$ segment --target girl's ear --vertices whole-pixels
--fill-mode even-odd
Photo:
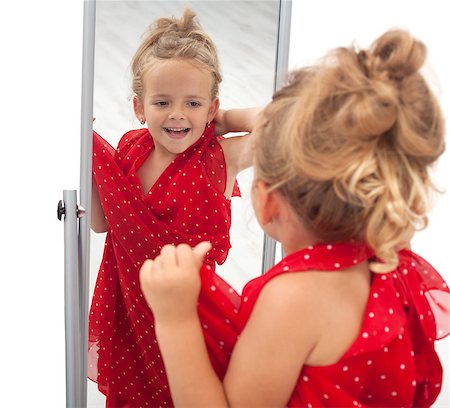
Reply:
[[[277,192],[268,188],[267,184],[263,181],[259,180],[257,183],[257,191],[256,196],[257,204],[257,208],[255,208],[258,214],[257,215],[262,226],[268,225],[275,219],[278,217],[280,210],[280,198]]]
[[[133,106],[136,118],[140,121],[145,119],[144,111],[143,106],[140,100],[137,96],[134,96],[133,99]]]
[[[220,102],[218,97],[217,97],[212,101],[208,115],[208,122],[212,122],[214,119],[218,111],[220,106]]]

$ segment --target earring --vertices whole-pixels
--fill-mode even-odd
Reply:
[[[143,125],[146,123],[145,119],[140,119],[140,124]]]

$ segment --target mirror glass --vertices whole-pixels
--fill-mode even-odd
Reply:
[[[210,0],[206,1],[97,1],[96,12],[95,46],[94,105],[94,129],[115,148],[123,135],[129,130],[142,127],[134,115],[132,100],[130,68],[131,59],[149,25],[157,18],[172,16],[180,17],[187,6],[197,14],[200,23],[217,46],[223,79],[219,91],[220,104],[223,109],[263,106],[270,101],[274,87],[279,17],[279,0],[237,1]],[[231,199],[232,219],[230,234],[232,247],[224,264],[217,267],[217,273],[239,292],[249,279],[260,274],[263,244],[263,234],[253,214],[250,199],[250,190],[253,173],[251,168],[239,173],[238,181],[242,197],[235,197]],[[106,234],[91,232],[90,265],[90,298],[94,289],[103,250]],[[105,400],[93,382],[88,381],[88,407],[104,407]]]

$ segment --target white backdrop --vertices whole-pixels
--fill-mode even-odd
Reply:
[[[0,261],[1,285],[0,303],[1,405],[13,407],[63,407],[65,403],[63,268],[63,223],[56,221],[56,206],[63,189],[79,189],[79,152],[82,28],[83,0],[48,0],[40,2],[24,0],[4,3],[0,13],[1,63],[0,88],[2,92],[1,122],[2,150],[0,154],[0,168],[2,192],[0,204],[2,243]],[[354,40],[366,47],[374,38],[392,26],[404,26],[426,42],[429,48],[428,71],[432,77],[446,117],[450,117],[450,76],[448,49],[450,27],[443,1],[433,0],[359,2],[355,0],[320,0],[310,1],[294,0],[290,67],[313,61],[331,47],[347,45]],[[412,247],[435,265],[449,283],[450,271],[445,252],[444,238],[450,226],[449,193],[436,199],[428,230],[417,234]],[[438,344],[446,369],[444,390],[435,406],[449,408],[450,342],[448,338]],[[448,179],[450,160],[448,151],[437,166],[436,175],[440,187],[449,189]]]

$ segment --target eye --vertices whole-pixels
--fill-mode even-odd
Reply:
[[[195,101],[191,101],[187,103],[189,104],[188,105],[191,107],[198,107],[202,105],[199,102]]]
[[[163,107],[168,105],[168,102],[164,101],[158,101],[154,102],[154,105],[158,106]]]

